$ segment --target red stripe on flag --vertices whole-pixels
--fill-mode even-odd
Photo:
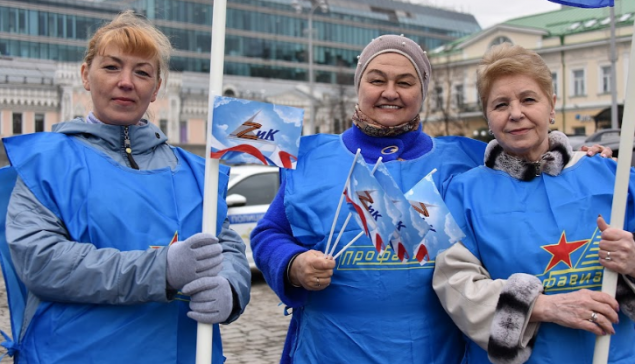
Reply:
[[[240,152],[248,154],[256,158],[261,161],[264,165],[268,165],[267,161],[262,153],[256,147],[249,145],[245,144],[241,144],[227,149],[220,150],[216,152],[211,151],[210,157],[216,159],[222,159],[223,155],[229,152]]]
[[[397,245],[397,254],[399,259],[403,262],[408,259],[409,259],[409,257],[406,250],[404,245],[399,242],[395,245]]]
[[[375,246],[378,253],[381,253],[383,250],[383,241],[380,235],[381,234],[375,234]]]
[[[345,189],[344,194],[346,197],[346,202],[352,204],[357,213],[361,220],[362,224],[364,228],[364,231],[367,236],[369,236],[369,231],[367,225],[366,217],[365,213],[365,209],[364,209],[358,205],[351,199],[349,197],[347,193],[347,189],[346,191]]]
[[[428,253],[427,248],[424,244],[420,244],[417,248],[415,254],[416,259],[421,263],[423,262],[426,257],[427,257],[427,261],[430,258]]]
[[[279,156],[284,168],[292,168],[293,164],[292,163],[292,159],[296,161],[297,161],[297,157],[285,151],[279,151]]]

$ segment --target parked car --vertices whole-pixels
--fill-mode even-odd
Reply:
[[[252,254],[250,243],[250,235],[257,222],[262,218],[276,194],[279,187],[279,170],[277,167],[254,165],[231,166],[230,176],[226,201],[228,206],[228,218],[230,222],[230,227],[240,235],[246,244],[246,253],[250,266],[252,270],[256,269]]]
[[[584,142],[575,143],[571,140],[571,145],[574,150],[578,150],[582,145],[591,146],[595,144],[599,144],[603,146],[611,148],[613,152],[613,157],[618,158],[619,156],[620,135],[621,129],[603,129],[585,138]],[[635,167],[635,147],[633,147],[633,157],[631,161],[631,165]],[[570,140],[572,139],[570,136]]]
[[[614,139],[599,143],[600,144],[606,147],[610,147],[612,149],[614,158],[619,158],[619,153],[620,141],[619,137]],[[632,153],[631,166],[635,166],[635,144],[634,142],[634,146],[632,149]]]
[[[591,146],[595,144],[599,144],[604,145],[608,142],[613,143],[617,140],[619,144],[620,133],[620,129],[603,129],[586,137],[582,140],[579,136],[569,136],[570,142],[573,150],[578,150],[582,145]],[[615,150],[614,148],[611,149]]]
[[[586,140],[587,136],[585,135],[567,135],[570,144],[573,150],[579,150],[582,145],[585,145]]]

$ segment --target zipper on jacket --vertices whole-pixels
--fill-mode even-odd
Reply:
[[[126,156],[130,164],[131,168],[139,170],[139,167],[136,162],[133,158],[132,153],[131,144],[129,136],[128,126],[124,126],[124,143]]]

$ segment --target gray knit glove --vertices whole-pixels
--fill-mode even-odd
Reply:
[[[187,284],[199,278],[216,276],[222,270],[222,246],[218,243],[218,239],[211,234],[203,233],[199,233],[190,237],[184,241],[179,241],[169,246],[167,256],[167,282],[170,288],[180,290]]]
[[[187,313],[189,317],[201,323],[213,324],[225,322],[229,317],[232,311],[233,304],[232,291],[229,283],[227,279],[220,276],[214,277],[206,277],[198,279],[188,284],[183,288],[182,292],[190,297],[190,307],[191,311]]]

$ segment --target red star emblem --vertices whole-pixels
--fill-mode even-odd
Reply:
[[[572,268],[571,260],[569,255],[588,242],[588,240],[581,240],[577,241],[567,242],[565,232],[563,231],[559,240],[558,244],[543,246],[541,247],[553,255],[546,269],[547,272],[560,262],[564,262],[569,268]]]

